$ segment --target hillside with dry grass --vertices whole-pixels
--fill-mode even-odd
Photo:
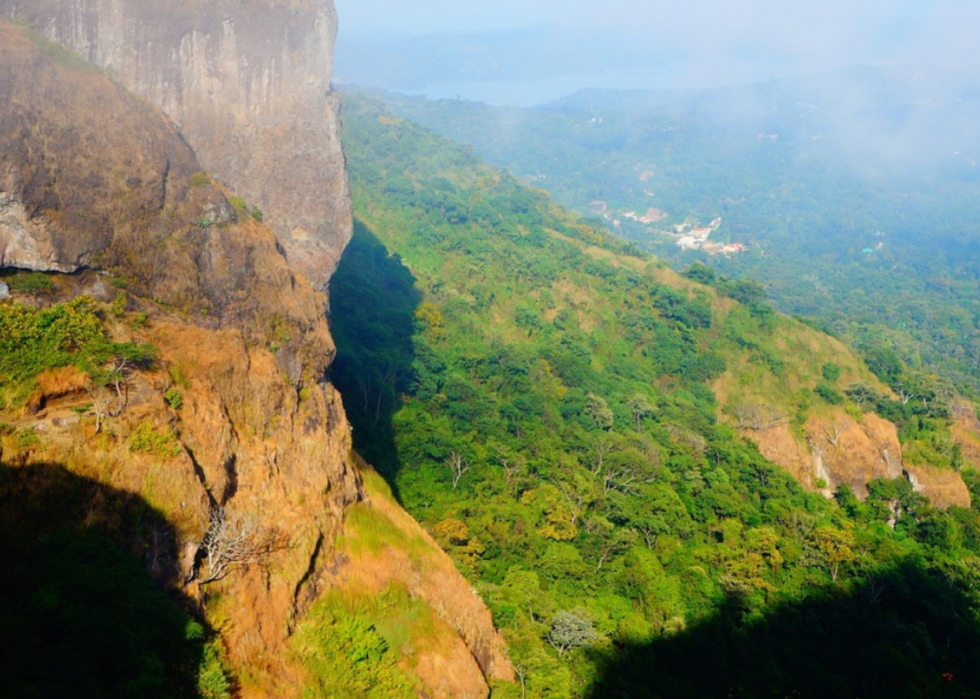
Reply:
[[[293,637],[324,596],[337,595],[359,561],[340,545],[350,507],[372,508],[350,454],[350,432],[338,394],[325,377],[334,350],[324,314],[327,299],[289,265],[272,229],[260,221],[255,206],[235,195],[201,165],[167,117],[73,55],[14,24],[0,22],[0,129],[6,138],[0,158],[0,274],[7,299],[0,301],[0,436],[3,576],[0,603],[33,609],[28,584],[59,550],[69,559],[91,545],[131,563],[134,585],[147,591],[177,634],[161,636],[129,681],[114,670],[73,677],[72,647],[35,635],[51,632],[82,640],[90,633],[91,667],[110,667],[100,651],[103,630],[73,626],[71,614],[106,582],[66,583],[51,592],[67,615],[46,629],[16,619],[19,637],[3,634],[4,674],[23,692],[50,695],[74,683],[75,696],[101,696],[127,688],[144,696],[297,696],[320,681],[316,664],[294,649]],[[443,560],[438,586],[416,576],[391,580],[400,591],[392,609],[425,603],[431,611],[405,624],[439,628],[437,643],[406,671],[410,685],[433,696],[487,696],[487,678],[507,677],[509,664],[484,607],[471,599],[439,595],[463,583]],[[450,668],[466,694],[444,689],[438,667]],[[43,652],[26,664],[11,645],[20,641]],[[144,633],[138,615],[120,628],[134,639]],[[119,614],[111,594],[98,602],[106,619]],[[317,626],[322,634],[343,621],[334,616]],[[105,642],[105,655],[127,640]],[[378,650],[385,660],[402,649]],[[75,565],[64,580],[84,572]]]

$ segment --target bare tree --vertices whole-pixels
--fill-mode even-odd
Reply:
[[[904,387],[900,387],[898,392],[903,406],[907,405],[913,398],[917,397],[918,394],[912,392]]]
[[[575,613],[562,611],[557,614],[553,620],[546,640],[557,650],[560,657],[569,650],[592,644],[598,639],[598,635],[590,621]]]
[[[205,555],[206,567],[201,584],[205,584],[225,578],[234,568],[258,562],[271,551],[273,541],[269,530],[261,525],[253,514],[228,511],[218,504],[211,508],[209,528],[200,547]]]
[[[593,476],[598,477],[602,472],[606,457],[616,449],[615,445],[611,440],[600,437],[593,442],[590,457],[589,469]]]
[[[128,359],[124,357],[116,357],[104,367],[104,379],[105,385],[113,387],[116,393],[117,399],[116,412],[112,415],[113,417],[121,413],[128,403],[128,378],[131,367]]]
[[[519,679],[521,686],[521,693],[522,699],[526,699],[526,679],[529,672],[528,666],[519,662],[514,662],[512,665],[515,673]]]
[[[96,417],[96,434],[100,433],[106,417],[115,417],[122,413],[128,404],[129,384],[129,375],[134,366],[132,361],[129,357],[116,356],[99,370],[87,382],[86,391],[92,402],[92,407]]]
[[[559,482],[558,486],[564,497],[571,513],[571,524],[574,526],[585,509],[587,502],[587,495],[577,490],[567,483]]]
[[[824,428],[824,431],[827,439],[833,446],[836,450],[838,448],[840,439],[849,426],[849,422],[845,419],[840,418],[835,420],[833,426]]]
[[[454,450],[452,450],[449,455],[445,463],[449,468],[451,472],[454,491],[457,489],[462,476],[472,468],[472,464],[463,456]]]
[[[505,474],[505,484],[509,487],[512,480],[520,475],[526,465],[522,457],[512,458],[503,455],[496,458],[504,470]]]
[[[738,422],[738,428],[759,431],[767,430],[785,422],[787,415],[770,407],[757,404],[744,404],[733,407],[733,412]]]
[[[637,493],[634,486],[639,478],[639,474],[636,468],[626,466],[609,469],[603,477],[603,493],[607,494],[612,490],[617,490],[624,493]]]
[[[96,419],[96,434],[101,433],[104,420],[110,412],[110,407],[116,398],[109,388],[102,384],[93,381],[89,381],[85,388],[91,402]]]

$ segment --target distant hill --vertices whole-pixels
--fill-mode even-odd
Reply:
[[[469,145],[525,182],[547,189],[557,200],[584,214],[598,210],[618,234],[682,267],[696,260],[708,262],[727,276],[751,276],[763,282],[781,310],[816,318],[857,347],[877,346],[897,353],[909,367],[945,374],[971,397],[980,396],[980,345],[978,272],[980,263],[980,130],[974,117],[980,110],[980,89],[968,66],[939,68],[864,68],[737,88],[697,91],[626,92],[586,91],[539,109],[506,109],[459,101],[429,101],[390,94],[384,97],[394,111]],[[672,227],[684,224],[705,225],[718,217],[723,221],[711,240],[747,246],[743,254],[713,256],[680,247]],[[647,224],[636,220],[654,208],[657,221]]]
[[[635,696],[656,696],[660,687],[699,686],[706,696],[764,696],[821,690],[856,696],[866,687],[866,674],[902,695],[908,665],[936,691],[951,680],[962,694],[980,687],[968,661],[978,629],[971,615],[949,655],[924,649],[914,639],[919,622],[949,629],[960,622],[910,611],[905,595],[874,618],[854,618],[848,611],[873,586],[915,586],[936,601],[944,571],[980,560],[980,527],[968,493],[978,476],[961,458],[942,455],[950,437],[948,408],[898,397],[846,345],[807,325],[774,312],[759,284],[722,278],[704,266],[681,274],[551,202],[547,195],[484,163],[471,151],[421,128],[358,92],[346,91],[343,123],[356,214],[355,234],[333,281],[332,327],[339,351],[331,376],[343,393],[357,449],[381,470],[400,500],[447,550],[489,606],[510,647],[515,669],[527,696]],[[789,648],[811,632],[804,619],[828,600],[826,614],[851,618],[849,630],[808,659],[811,672],[725,674],[713,687],[692,684],[687,673],[704,664],[704,638],[725,638],[724,664],[757,647],[740,631],[773,620]],[[652,678],[642,670],[646,647],[677,655]],[[874,636],[882,623],[896,631],[887,641]],[[833,659],[857,654],[865,661],[841,666]],[[500,687],[501,696],[521,696],[521,687]],[[973,602],[949,596],[960,611]],[[943,679],[951,663],[955,680]]]

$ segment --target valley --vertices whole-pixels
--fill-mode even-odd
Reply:
[[[679,94],[590,90],[532,110],[424,100],[332,83],[337,11],[331,0],[191,0],[156,3],[0,0],[0,691],[4,696],[143,697],[202,699],[604,699],[608,697],[976,697],[980,684],[980,446],[977,355],[974,129],[930,128],[909,171],[860,126],[886,114],[894,125],[970,112],[975,94],[949,108],[945,81],[915,82],[907,112],[890,108],[908,87],[900,70],[844,72],[877,100],[829,108],[841,76]],[[581,67],[657,50],[635,45],[609,57],[608,37],[535,29],[413,45],[416,64],[397,65],[365,43],[375,70],[438,75],[440,50],[485,55],[502,35],[520,52],[551,40]],[[505,75],[521,62],[475,62],[452,69]],[[526,66],[529,80],[547,76],[548,66]],[[852,140],[831,129],[844,114]]]
[[[920,516],[974,523],[974,466],[938,457],[940,450],[963,455],[966,444],[953,448],[946,416],[899,396],[842,342],[774,312],[759,284],[727,279],[702,266],[681,274],[608,235],[603,227],[558,210],[541,191],[524,189],[511,176],[482,164],[472,153],[388,113],[383,103],[346,90],[344,120],[356,220],[355,234],[334,279],[333,321],[339,350],[333,373],[354,427],[355,446],[387,477],[400,500],[442,543],[494,613],[529,696],[604,696],[606,691],[657,695],[643,668],[663,657],[657,675],[673,696],[722,696],[725,689],[701,681],[695,660],[672,655],[669,648],[708,633],[728,637],[733,658],[748,652],[735,632],[757,621],[786,629],[778,644],[752,647],[772,663],[796,632],[777,620],[784,605],[805,607],[828,595],[841,602],[872,578],[904,587],[912,578],[884,572],[904,558],[890,559],[888,540],[937,552],[909,529]],[[868,633],[844,606],[825,612],[841,619],[847,635],[826,640],[829,646],[883,667],[850,643]],[[807,674],[819,694],[838,682],[857,695],[864,679],[821,655],[822,680]],[[783,675],[731,669],[750,697],[768,682],[791,691],[805,671]],[[582,647],[559,643],[560,623],[580,628]],[[839,567],[817,563],[831,549],[844,556]],[[897,666],[874,674],[878,683],[897,679]],[[373,299],[368,307],[344,299]]]

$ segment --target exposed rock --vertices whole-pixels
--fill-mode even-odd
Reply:
[[[953,405],[953,417],[952,432],[955,443],[959,445],[964,462],[976,468],[980,468],[980,422],[972,405],[965,402],[960,402]]]
[[[912,484],[915,491],[926,495],[934,506],[943,509],[953,506],[968,508],[971,506],[971,497],[966,485],[959,473],[951,470],[919,465],[906,465],[904,474]]]
[[[0,13],[26,19],[34,29],[108,71],[114,79],[161,108],[173,120],[206,169],[262,211],[288,253],[292,265],[318,285],[325,286],[351,234],[351,208],[339,133],[338,98],[330,86],[337,20],[332,0],[296,0],[290,3],[230,0],[187,0],[183,2],[132,2],[128,0],[0,0]],[[61,269],[49,261],[53,238],[31,228],[16,207],[6,215],[0,203],[0,214],[22,224],[9,254],[38,269]],[[84,259],[85,248],[71,251]]]
[[[0,185],[9,217],[0,223],[0,247],[6,264],[65,271],[93,267],[58,281],[60,299],[91,291],[108,300],[120,291],[107,278],[126,289],[130,311],[137,308],[150,316],[147,328],[114,323],[116,341],[149,341],[159,349],[158,368],[132,375],[127,408],[111,423],[111,435],[95,435],[91,420],[71,421],[63,415],[88,403],[85,374],[68,370],[51,372],[39,379],[36,407],[52,406],[42,446],[5,455],[13,462],[43,474],[45,464],[63,464],[70,472],[118,492],[143,494],[174,531],[166,540],[139,539],[156,533],[114,521],[112,529],[132,551],[149,552],[147,560],[162,584],[182,587],[185,594],[203,600],[195,559],[215,505],[253,516],[275,543],[267,557],[203,588],[225,600],[217,613],[233,667],[250,678],[240,691],[243,698],[299,695],[300,675],[286,650],[290,632],[319,593],[335,583],[333,550],[348,507],[365,496],[350,462],[350,432],[339,396],[324,377],[334,351],[323,312],[325,298],[288,264],[271,229],[235,211],[219,185],[198,175],[201,165],[171,123],[157,111],[96,71],[52,60],[16,27],[0,20]],[[457,683],[475,697],[487,686],[482,674],[504,678],[509,667],[486,608],[476,599],[456,600],[467,585],[451,566],[439,568],[439,576],[405,580],[409,593],[425,598],[456,638],[446,655],[432,654],[419,662],[426,668],[452,668]],[[177,453],[165,456],[133,454],[129,447],[132,434],[147,427],[173,438]],[[2,418],[23,428],[44,424],[26,413]],[[164,400],[165,392],[177,385],[183,397],[179,410]]]
[[[8,285],[0,280],[0,300],[5,300],[10,298],[10,291]]]
[[[744,433],[756,443],[764,456],[784,468],[807,487],[818,489],[829,498],[838,485],[846,484],[861,498],[867,497],[867,483],[876,478],[917,477],[918,490],[930,498],[937,507],[945,508],[951,505],[969,506],[970,500],[965,484],[958,473],[908,464],[904,462],[896,425],[874,414],[866,413],[858,423],[842,410],[828,416],[812,416],[805,426],[805,441],[800,441],[788,424],[781,424],[765,430],[748,430]],[[820,479],[826,484],[817,486]]]

